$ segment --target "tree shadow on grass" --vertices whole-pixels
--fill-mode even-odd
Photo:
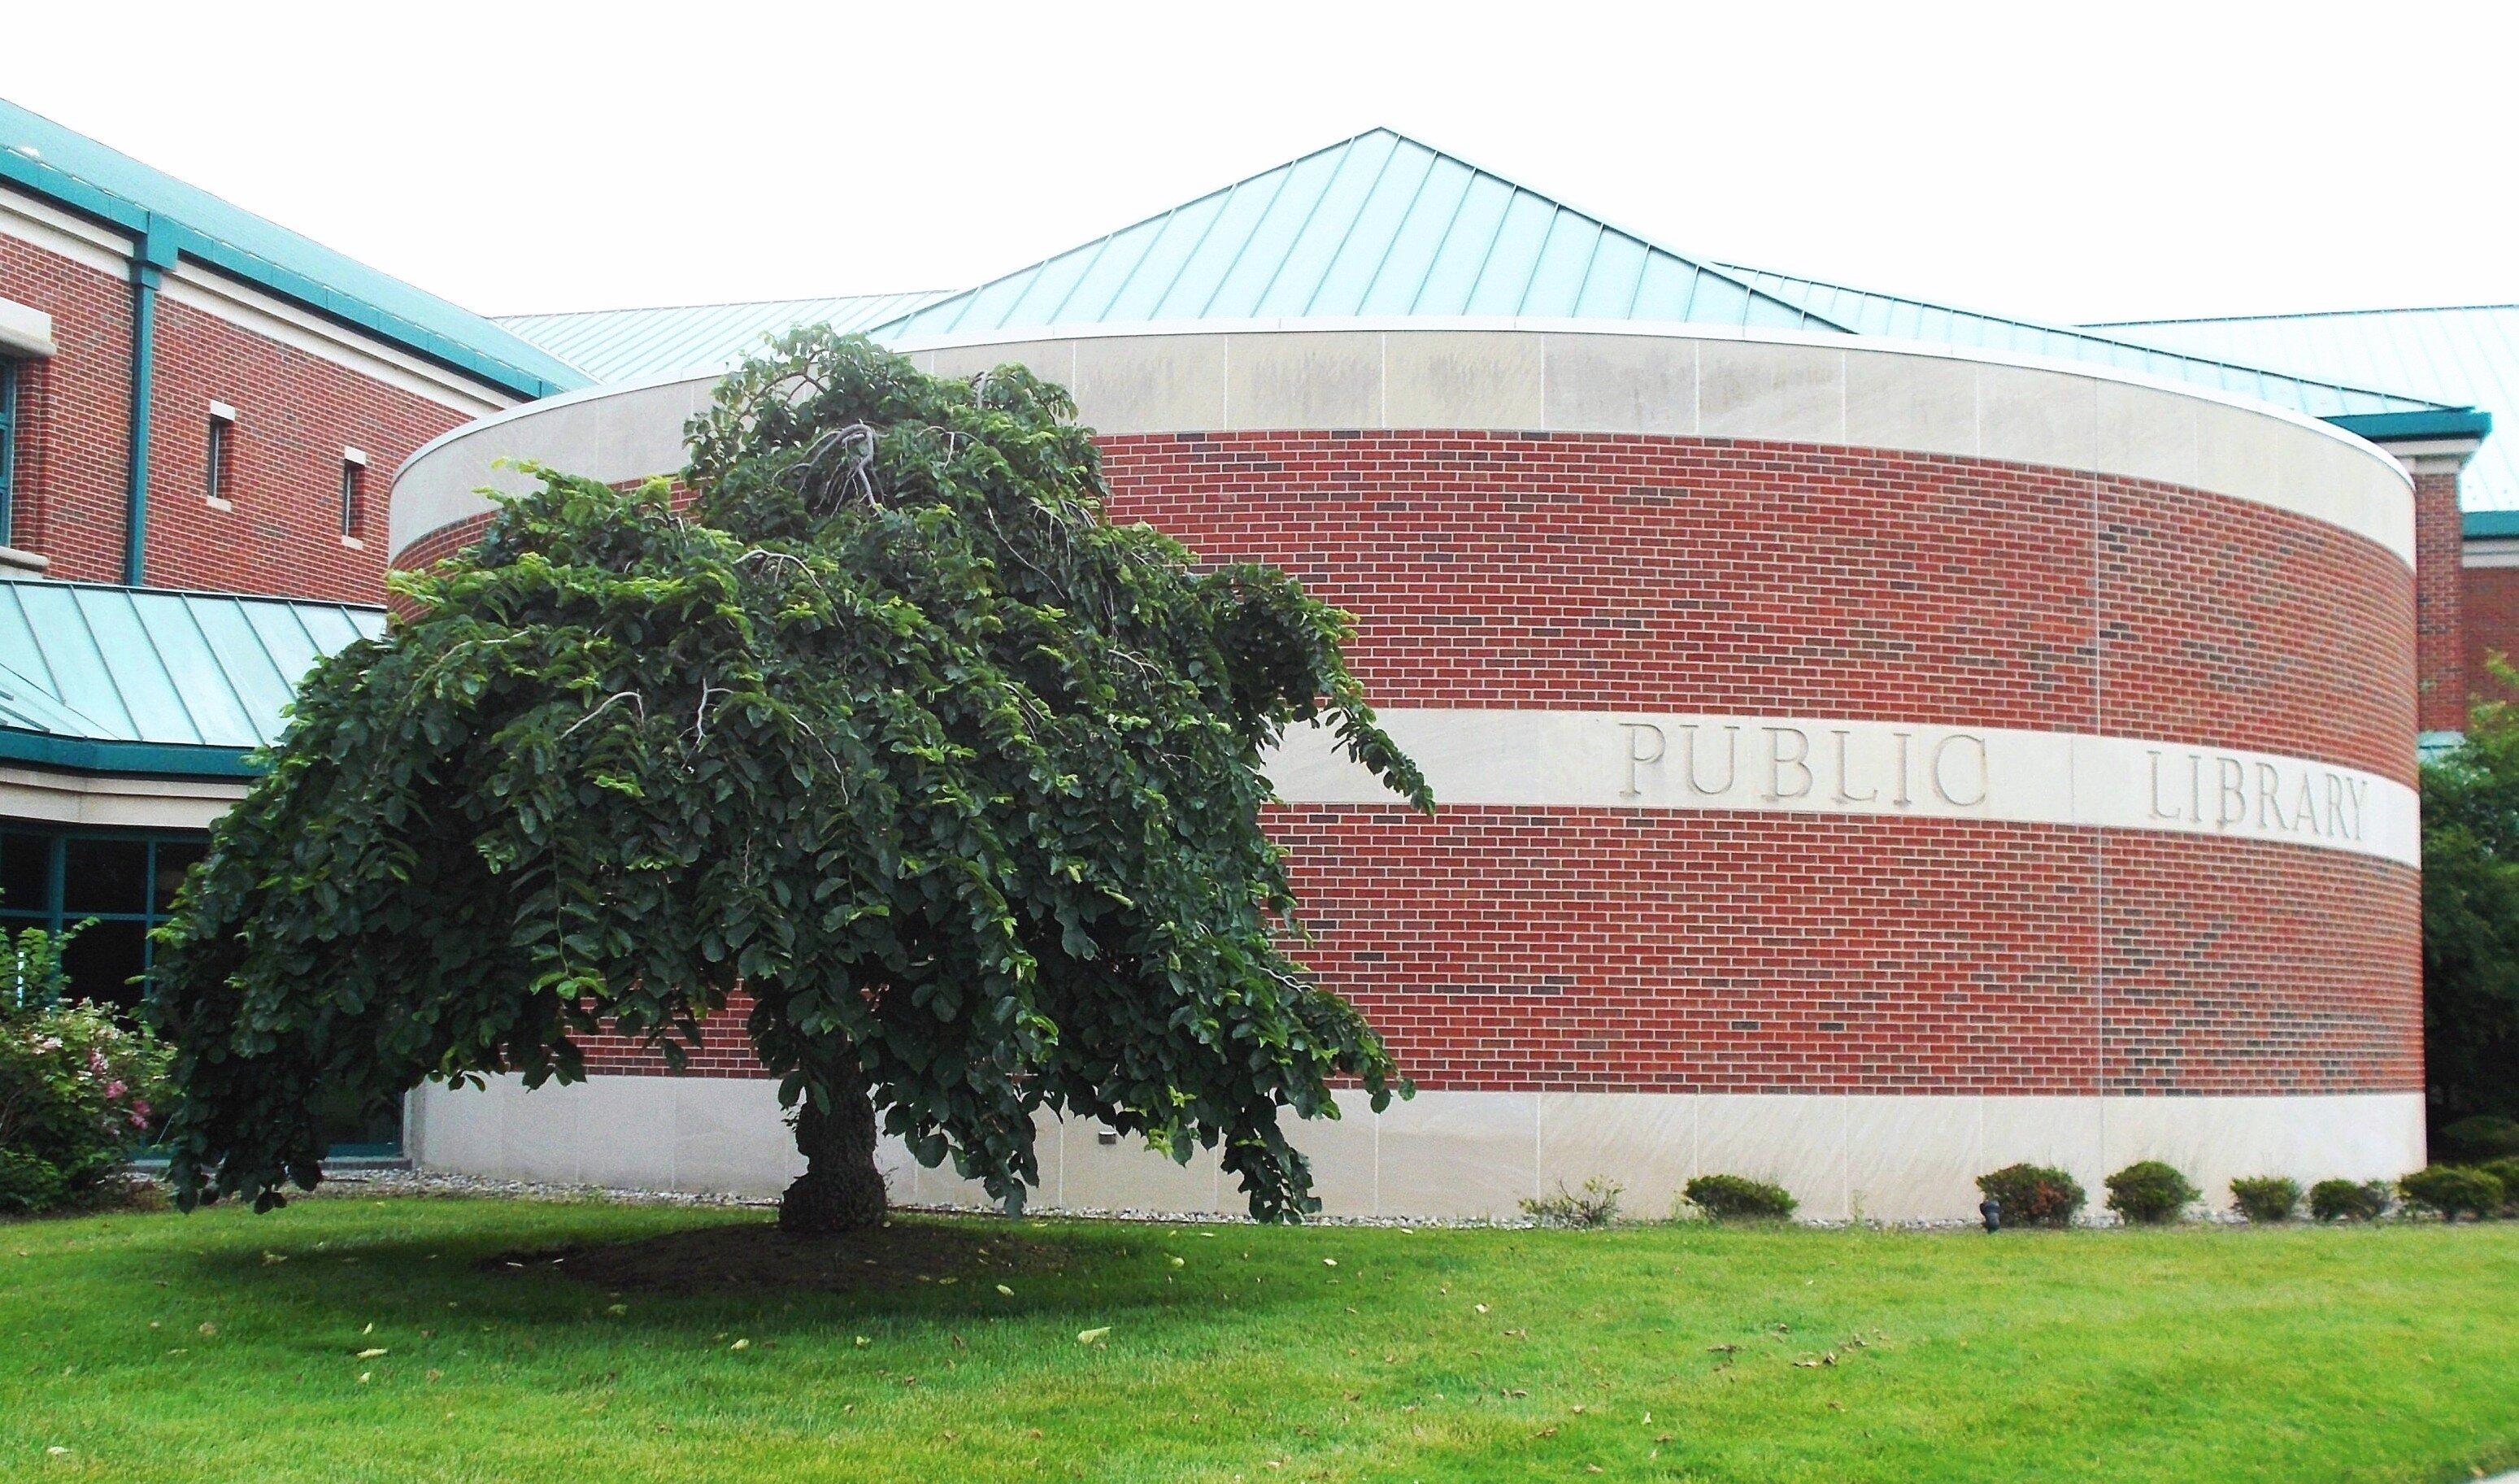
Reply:
[[[315,1250],[292,1240],[285,1253],[214,1246],[185,1260],[199,1282],[234,1299],[254,1298],[366,1322],[384,1305],[408,1308],[416,1323],[455,1306],[468,1320],[533,1325],[572,1323],[623,1303],[631,1327],[784,1322],[803,1325],[845,1316],[852,1322],[966,1323],[976,1319],[1074,1318],[1094,1325],[1125,1314],[1212,1314],[1223,1283],[1237,1312],[1254,1317],[1304,1301],[1293,1288],[1276,1294],[1206,1260],[1195,1273],[1172,1268],[1170,1254],[1222,1245],[1198,1241],[1193,1225],[1049,1223],[978,1215],[904,1213],[877,1231],[827,1237],[791,1237],[767,1216],[743,1213],[652,1235],[621,1237],[542,1228],[520,1245],[492,1219],[423,1238],[394,1237]]]

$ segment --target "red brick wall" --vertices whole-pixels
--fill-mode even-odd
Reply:
[[[2462,526],[2456,472],[2415,473],[2419,727],[2423,730],[2462,731],[2467,723],[2466,644],[2461,616],[2463,578],[2461,556]]]
[[[128,463],[131,292],[122,280],[0,234],[0,294],[52,315],[56,355],[20,362],[18,461],[13,481],[13,545],[50,558],[49,575],[82,580],[119,581],[124,539],[124,493]]]
[[[2464,651],[2462,675],[2467,695],[2512,698],[2509,690],[2492,677],[2487,660],[2495,653],[2519,664],[2519,567],[2476,567],[2463,568],[2461,592],[2461,623]]]
[[[159,294],[157,304],[146,582],[155,585],[376,603],[381,601],[392,472],[422,442],[467,420],[464,413]],[[0,294],[51,314],[58,352],[21,365],[21,429],[13,544],[50,559],[47,577],[103,582],[122,581],[126,529],[132,299],[128,282],[8,236],[0,236]],[[226,489],[235,509],[221,513],[207,506],[204,470],[208,403],[214,399],[237,408]],[[343,448],[357,447],[370,456],[358,551],[339,541],[339,482]]]
[[[387,507],[392,472],[423,442],[468,420],[454,409],[160,296],[147,562],[149,581],[158,586],[273,593],[365,603],[381,602],[386,558]],[[218,512],[206,503],[207,404],[215,399],[236,408],[225,489],[233,510]],[[357,534],[365,550],[348,548],[340,541],[339,491],[344,447],[356,447],[370,457]]]
[[[1379,705],[1620,706],[1825,715],[2109,733],[2315,757],[2412,781],[2411,574],[2386,551],[2324,522],[2228,498],[2141,481],[1944,457],[1722,441],[1538,434],[1305,432],[1105,438],[1112,518],[1154,522],[1213,560],[1271,560],[1365,621],[1351,658]]]
[[[2358,536],[2259,505],[2164,485],[1952,458],[1703,440],[1485,433],[1362,432],[1106,438],[1114,518],[1152,520],[1210,558],[1275,561],[1361,619],[1353,659],[1378,703],[1801,714],[2103,733],[2306,755],[2411,782],[2414,720],[2415,583],[2403,562]],[[1921,1093],[2271,1093],[2421,1087],[2416,873],[2345,852],[2211,837],[1989,823],[1783,814],[1453,806],[1431,821],[1387,808],[1310,805],[1275,811],[1317,937],[1301,955],[1389,1036],[1407,1071],[1426,1087]],[[702,1071],[748,1071],[738,1025],[716,1026]],[[655,1070],[650,1059],[614,1044],[591,1049],[599,1069]],[[478,533],[473,521],[418,545],[404,562],[429,561]]]

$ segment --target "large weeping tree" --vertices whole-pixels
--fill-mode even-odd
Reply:
[[[383,1104],[420,1082],[512,1069],[530,1085],[583,1075],[581,1037],[626,1036],[677,1063],[710,1016],[738,1008],[762,1064],[780,1081],[808,1170],[784,1195],[782,1222],[818,1233],[879,1222],[878,1120],[929,1165],[950,1161],[1002,1198],[1036,1178],[1036,1112],[1098,1118],[1179,1159],[1213,1147],[1264,1219],[1317,1208],[1283,1116],[1336,1116],[1331,1081],[1353,1077],[1383,1104],[1395,1074],[1376,1034],[1280,949],[1294,904],[1279,850],[1260,832],[1264,751],[1291,726],[1321,726],[1400,794],[1427,808],[1425,781],[1378,727],[1341,654],[1349,622],[1273,567],[1207,564],[1156,530],[1107,521],[1095,450],[1064,391],[1009,367],[968,381],[932,378],[862,340],[807,330],[732,374],[689,430],[688,510],[661,482],[626,492],[552,471],[502,510],[477,547],[396,585],[408,616],[310,674],[268,772],[219,826],[159,938],[149,1012],[176,1046],[179,1097],[164,1136],[181,1203],[242,1196],[264,1208],[318,1179],[325,1095]]]

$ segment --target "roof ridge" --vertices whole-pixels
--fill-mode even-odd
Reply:
[[[1517,194],[1586,220],[1643,249],[1717,279],[1818,329],[1852,334],[1850,328],[1763,292],[1712,258],[1681,251],[1559,197],[1538,190],[1449,150],[1386,125],[1375,125],[1249,172],[1156,212],[1149,213],[969,286],[870,329],[869,334],[898,333],[911,320],[958,299],[975,304],[988,290],[1041,270],[1084,249],[1105,246],[1130,233],[1168,223],[1189,209],[1232,194],[1260,179],[1282,174],[1289,179],[1306,162],[1380,135],[1426,153]]]
[[[530,358],[549,355],[480,313],[198,184],[184,180],[115,146],[13,101],[0,97],[0,130],[24,136],[0,145],[0,184],[31,193],[135,239],[133,252],[162,229],[176,251],[202,265],[490,384],[530,397],[564,388]],[[513,343],[485,342],[464,320]],[[112,183],[92,173],[101,165],[128,178]],[[257,245],[235,235],[238,229],[269,240]],[[295,261],[273,254],[272,247],[302,255]],[[553,368],[574,369],[551,356]]]
[[[2519,301],[2509,301],[2313,310],[2282,311],[2253,314],[2183,316],[2163,318],[2083,322],[2090,328],[2123,328],[2197,324],[2213,324],[2431,313],[2474,312],[2492,310],[2519,310]]]
[[[2432,408],[2451,409],[2458,406],[2409,392],[2323,379],[2189,351],[2176,350],[2099,332],[2109,325],[2045,321],[2018,315],[1925,299],[1908,293],[1870,289],[1836,280],[1727,263],[1735,271],[1793,281],[1824,289],[1891,300],[1945,312],[2000,322],[2038,332],[2074,337],[2144,354],[2165,356],[2176,360],[2339,392],[2420,403]],[[2170,322],[2121,322],[2128,325]]]
[[[947,295],[964,292],[957,288],[922,288],[848,293],[810,294],[735,300],[704,300],[675,303],[623,304],[574,310],[521,310],[484,316],[496,323],[527,319],[553,319],[566,317],[699,309],[756,307],[835,300],[908,297],[923,294]]]
[[[1442,157],[1447,157],[1479,174],[1512,187],[1591,221],[1645,247],[1706,270],[1747,292],[1780,303],[1784,302],[1742,278],[1736,267],[1715,257],[1688,252],[1633,230],[1614,219],[1563,197],[1535,190],[1462,155],[1393,129],[1378,129]],[[1801,306],[1786,305],[1826,328],[1854,335],[1853,328],[1838,324]]]

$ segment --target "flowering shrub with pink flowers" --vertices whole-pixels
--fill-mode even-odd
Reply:
[[[148,1141],[163,1096],[168,1055],[145,1030],[120,1023],[109,1009],[85,1002],[23,1003],[14,994],[0,993],[0,1213],[26,1213],[54,1209],[89,1197],[120,1171],[133,1147]]]

